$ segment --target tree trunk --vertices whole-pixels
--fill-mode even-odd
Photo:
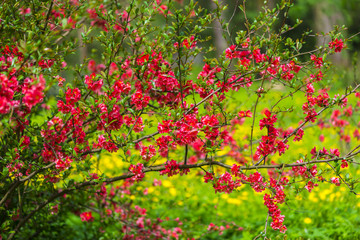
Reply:
[[[219,19],[218,19],[213,22],[213,26],[214,32],[213,30],[214,38],[214,42],[216,50],[217,55],[221,55],[227,47],[228,44],[227,43],[223,36],[223,30],[219,21]],[[210,6],[212,11],[215,11],[217,7],[215,3],[212,0]],[[220,0],[218,4],[222,5],[222,1]],[[221,16],[220,19],[221,20],[222,20]]]
[[[314,5],[314,27],[315,33],[320,34],[320,35],[316,37],[316,45],[318,46],[327,45],[332,39],[328,36],[323,35],[333,30],[333,25],[343,25],[344,19],[340,11],[336,11],[332,10],[336,7],[326,1],[320,1]],[[335,54],[330,57],[333,63],[337,65],[347,65],[348,59],[347,59],[339,53]]]

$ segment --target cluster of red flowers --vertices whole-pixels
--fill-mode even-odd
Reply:
[[[168,155],[168,151],[169,147],[170,146],[175,148],[176,147],[176,143],[174,142],[172,137],[170,136],[162,136],[157,139],[156,140],[156,144],[159,149],[158,150],[160,156],[165,157]]]
[[[241,186],[241,180],[239,179],[235,179],[234,181],[230,173],[226,172],[225,173],[221,175],[217,180],[216,178],[214,185],[213,183],[214,190],[215,188],[215,193],[218,192],[224,192],[229,194],[230,193],[236,188]]]
[[[269,194],[265,194],[264,197],[264,205],[269,209],[269,213],[272,219],[272,222],[270,226],[275,230],[280,230],[280,232],[285,233],[287,229],[285,225],[283,223],[285,216],[280,214],[282,213],[281,212],[276,203],[277,203],[275,198],[271,197]]]
[[[324,159],[336,156],[334,157],[339,157],[340,155],[340,151],[337,149],[329,149],[329,152],[325,147],[317,152],[316,147],[314,147],[311,151],[312,159],[317,158],[321,159],[324,158],[326,158]]]
[[[102,87],[103,83],[103,79],[97,80],[99,81],[94,81],[96,78],[96,74],[94,73],[93,72],[90,76],[86,75],[85,78],[85,83],[88,87],[88,88],[96,93],[100,93],[100,91]]]
[[[287,185],[289,181],[285,176],[277,181],[275,179],[271,178],[270,178],[269,182],[269,186],[273,191],[273,196],[268,195],[270,194],[265,194],[264,197],[264,205],[268,207],[270,216],[271,216],[272,220],[271,227],[276,230],[280,230],[280,232],[285,233],[287,229],[285,225],[283,223],[284,219],[284,215],[281,215],[281,212],[279,208],[278,209],[278,204],[280,204],[284,203],[286,195],[285,195],[283,190],[286,185]]]
[[[341,52],[344,47],[344,43],[342,39],[335,39],[329,43],[329,48],[334,49],[335,52]]]
[[[84,212],[80,214],[81,221],[91,222],[94,221],[94,217],[92,216],[92,212],[90,211],[88,212]]]
[[[300,71],[302,67],[298,65],[296,65],[294,61],[291,61],[287,64],[281,65],[281,71],[282,69],[281,78],[288,81],[289,81],[293,79],[295,75],[296,74]]]
[[[74,109],[75,105],[81,98],[81,91],[77,88],[73,89],[69,88],[66,92],[65,94],[66,98],[66,102],[65,104],[62,100],[58,100],[57,105],[58,108],[60,112],[64,113],[68,113],[72,111]]]
[[[180,45],[182,47],[186,47],[187,49],[191,49],[195,48],[195,47],[197,43],[197,41],[195,41],[195,37],[194,36],[190,36],[190,38],[185,38],[181,44]],[[175,44],[174,42],[174,47],[178,48],[179,46],[179,44],[177,41]]]
[[[114,142],[110,139],[110,137],[109,136],[107,140],[107,137],[103,135],[99,135],[98,140],[98,144],[95,144],[94,142],[94,148],[98,148],[97,147],[107,150],[109,152],[115,152],[119,149],[118,148]]]
[[[142,163],[138,163],[135,165],[131,164],[129,168],[129,171],[135,175],[132,178],[132,180],[137,181],[141,181],[145,176],[145,174],[143,172],[144,165]]]
[[[67,169],[71,166],[72,160],[68,157],[65,159],[56,159],[55,161],[56,165],[56,169],[58,169],[62,171],[66,170]]]
[[[296,176],[298,175],[305,179],[310,179],[305,186],[305,190],[306,188],[310,193],[314,187],[318,186],[319,185],[315,183],[316,179],[317,178],[315,178],[318,172],[317,169],[317,165],[315,164],[310,168],[306,166],[296,166],[292,167],[293,174]],[[302,158],[295,163],[302,163],[304,162]]]
[[[154,146],[152,145],[148,146],[150,147],[142,146],[141,149],[140,154],[143,160],[149,161],[152,158],[156,155],[156,150]]]
[[[132,104],[134,104],[137,110],[141,110],[141,109],[146,107],[148,104],[150,100],[150,97],[146,95],[142,95],[144,94],[140,91],[138,89],[132,96],[131,101],[132,99]]]
[[[124,223],[120,230],[124,235],[123,239],[148,239],[149,236],[154,239],[178,239],[182,235],[183,231],[180,227],[183,223],[178,219],[170,220],[167,216],[164,220],[159,218],[153,219],[149,216],[148,217],[147,209],[137,205],[130,207],[128,203],[124,204],[116,198],[124,199],[125,196],[133,196],[142,197],[148,194],[146,190],[142,192],[137,192],[134,187],[135,187],[136,177],[141,178],[143,166],[138,164],[130,166],[130,171],[136,174],[132,178],[124,180],[121,185],[116,187],[112,186],[108,191],[104,184],[100,186],[100,190],[96,191],[99,196],[96,202],[101,202],[101,210],[100,217],[104,220],[107,218],[113,220],[114,218],[119,219]],[[93,221],[94,219],[91,212],[85,212],[80,214],[80,218],[84,221]],[[177,223],[177,227],[168,229],[160,225],[166,221],[174,221]],[[161,182],[155,179],[153,186],[160,186]]]
[[[165,175],[165,174],[169,177],[176,175],[180,172],[179,165],[175,160],[172,160],[168,161],[165,165],[165,169],[161,171],[160,170],[160,175]]]
[[[209,231],[219,232],[219,234],[220,236],[224,234],[224,231],[229,229],[233,231],[234,230],[238,231],[242,231],[244,229],[241,227],[236,226],[234,223],[227,224],[224,226],[218,226],[213,223],[210,223],[207,229]]]
[[[43,75],[39,75],[38,79],[34,78],[26,78],[20,82],[19,82],[15,73],[23,70],[17,69],[11,66],[15,63],[20,63],[24,61],[23,53],[20,52],[17,47],[13,46],[11,47],[7,46],[0,48],[0,72],[4,72],[5,74],[0,73],[0,114],[5,114],[9,112],[11,107],[14,109],[16,114],[21,118],[24,118],[30,111],[33,107],[42,101],[44,96],[45,82]],[[14,99],[15,95],[19,95],[17,93],[21,94],[21,98]],[[23,104],[27,107],[24,109],[22,104]]]
[[[315,66],[315,67],[320,69],[323,65],[323,58],[321,57],[316,57],[315,55],[311,55],[310,58],[313,62]]]
[[[269,110],[265,110],[264,114],[265,114],[266,118],[261,119],[259,124],[260,128],[261,129],[266,128],[267,130],[267,135],[263,136],[262,137],[255,154],[255,159],[260,159],[261,156],[266,156],[270,154],[278,152],[280,156],[281,155],[285,152],[286,149],[288,149],[288,144],[287,146],[286,141],[284,141],[277,139],[279,135],[279,131],[274,126],[274,124],[277,120],[276,115],[272,115],[270,111]]]

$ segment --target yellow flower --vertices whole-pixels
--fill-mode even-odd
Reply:
[[[229,195],[227,194],[222,194],[221,197],[223,199],[228,199],[229,197]]]
[[[295,199],[300,201],[301,200],[303,199],[301,195],[300,196],[299,194],[295,196]]]
[[[152,194],[150,193],[154,192],[155,188],[151,186],[148,188],[148,194]]]
[[[310,193],[309,196],[309,200],[313,202],[318,202],[318,198],[316,197],[314,193]]]
[[[229,204],[240,205],[241,204],[241,200],[236,198],[228,198],[227,201]]]
[[[177,194],[177,192],[175,188],[170,188],[169,191],[172,196],[176,196]]]
[[[329,201],[332,202],[333,202],[336,196],[333,192],[329,197]]]
[[[308,218],[308,217],[304,219],[304,223],[307,224],[313,223],[312,222],[311,218]]]
[[[162,184],[163,186],[168,188],[172,186],[172,184],[169,180],[166,180],[162,181]]]
[[[319,191],[319,196],[321,200],[323,200],[327,199],[327,195],[329,195],[332,191],[328,189],[326,189],[324,190],[320,192]]]

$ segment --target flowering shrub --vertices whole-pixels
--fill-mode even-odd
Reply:
[[[274,20],[290,11],[291,1],[284,1],[274,10],[265,8],[253,23],[247,21],[246,29],[228,36],[228,46],[220,57],[210,58],[205,29],[215,21],[225,7],[220,5],[215,12],[207,13],[194,2],[185,4],[180,1],[135,1],[122,5],[116,1],[105,3],[98,1],[59,0],[4,3],[0,15],[0,25],[2,30],[0,56],[0,153],[1,187],[0,191],[1,237],[9,239],[44,235],[45,229],[33,226],[51,224],[53,234],[64,234],[59,226],[72,214],[86,223],[86,229],[96,229],[93,237],[97,238],[113,226],[118,226],[116,236],[125,239],[178,239],[187,230],[181,228],[180,220],[176,220],[177,228],[165,224],[171,219],[151,218],[145,208],[132,205],[133,185],[144,180],[149,175],[183,176],[194,170],[204,177],[204,182],[212,185],[215,192],[230,194],[244,185],[250,186],[255,192],[264,193],[263,202],[271,219],[271,229],[286,233],[286,217],[281,212],[281,206],[293,195],[304,189],[310,192],[324,182],[345,186],[355,194],[356,177],[343,174],[342,170],[358,163],[353,159],[359,152],[359,135],[354,116],[360,107],[358,84],[333,94],[327,85],[331,78],[331,68],[325,56],[343,51],[347,41],[338,29],[326,34],[331,38],[330,43],[307,52],[302,51],[303,39],[284,38],[283,33],[295,27],[283,24],[276,30]],[[323,146],[313,146],[307,153],[286,158],[280,157],[298,147],[294,142],[301,142],[310,128],[321,128],[323,134],[336,131],[338,140],[348,147],[327,149]],[[131,167],[113,170],[118,174],[113,177],[102,174],[98,167],[102,154],[107,152],[116,154]],[[66,57],[84,47],[90,47],[97,44],[97,54],[84,55],[80,64],[72,64]],[[238,129],[246,121],[250,124],[245,139],[237,139]],[[286,108],[283,104],[294,95],[300,96],[301,102]],[[222,233],[233,226],[218,226],[211,224],[207,230]],[[282,96],[272,97],[276,85],[282,87]],[[195,59],[201,59],[201,70],[196,75]],[[235,107],[230,105],[232,96],[240,100]],[[80,37],[76,40],[72,32],[78,32]],[[269,221],[264,219],[265,225],[264,234]]]

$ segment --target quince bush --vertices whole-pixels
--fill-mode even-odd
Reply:
[[[163,223],[172,219],[151,219],[144,208],[130,204],[134,183],[142,181],[148,175],[185,175],[192,171],[197,171],[206,184],[211,184],[216,192],[230,193],[243,185],[249,185],[257,192],[265,192],[263,201],[268,210],[269,225],[275,230],[286,233],[286,218],[280,211],[288,197],[304,189],[309,191],[325,182],[346,186],[355,193],[356,182],[354,176],[344,176],[341,168],[352,168],[359,150],[359,132],[348,133],[355,125],[353,116],[359,110],[360,102],[356,101],[358,85],[351,86],[335,95],[328,92],[332,69],[325,57],[344,50],[347,41],[338,28],[326,34],[331,41],[308,52],[302,52],[305,39],[284,38],[284,33],[296,28],[278,20],[280,15],[287,17],[292,1],[283,1],[274,9],[265,8],[253,22],[245,21],[245,28],[232,35],[227,31],[227,25],[219,17],[226,7],[216,2],[217,9],[209,13],[196,2],[170,1],[123,1],[44,0],[24,1],[17,0],[1,4],[0,23],[1,38],[0,61],[0,161],[1,197],[0,202],[1,238],[67,238],[65,219],[71,215],[88,223],[83,231],[87,237],[100,238],[147,239],[176,239],[186,235],[180,224],[176,227]],[[301,141],[310,127],[322,129],[323,134],[336,130],[340,140],[347,143],[348,149],[327,149],[317,145],[307,154],[286,159],[275,157],[296,148],[291,141]],[[129,169],[114,169],[116,176],[112,177],[99,173],[96,158],[105,152],[116,153],[122,160],[130,164]],[[220,21],[228,46],[220,56],[211,57],[212,51],[206,31],[214,21]],[[251,124],[244,141],[236,141],[237,128],[246,121]],[[295,95],[301,97],[302,103],[289,109],[282,108],[280,104]],[[269,94],[280,86],[284,95],[275,99]],[[212,225],[207,230],[222,232],[225,228]],[[231,106],[231,95],[240,99],[235,108]],[[76,53],[80,58],[80,64],[74,63],[70,55]],[[288,125],[279,125],[279,119],[292,119]],[[194,63],[201,65],[201,71],[195,75]],[[226,151],[225,158],[218,156],[219,150]],[[89,54],[87,49],[95,46],[97,50]],[[268,220],[264,219],[266,235]],[[243,2],[241,14],[246,14]]]

